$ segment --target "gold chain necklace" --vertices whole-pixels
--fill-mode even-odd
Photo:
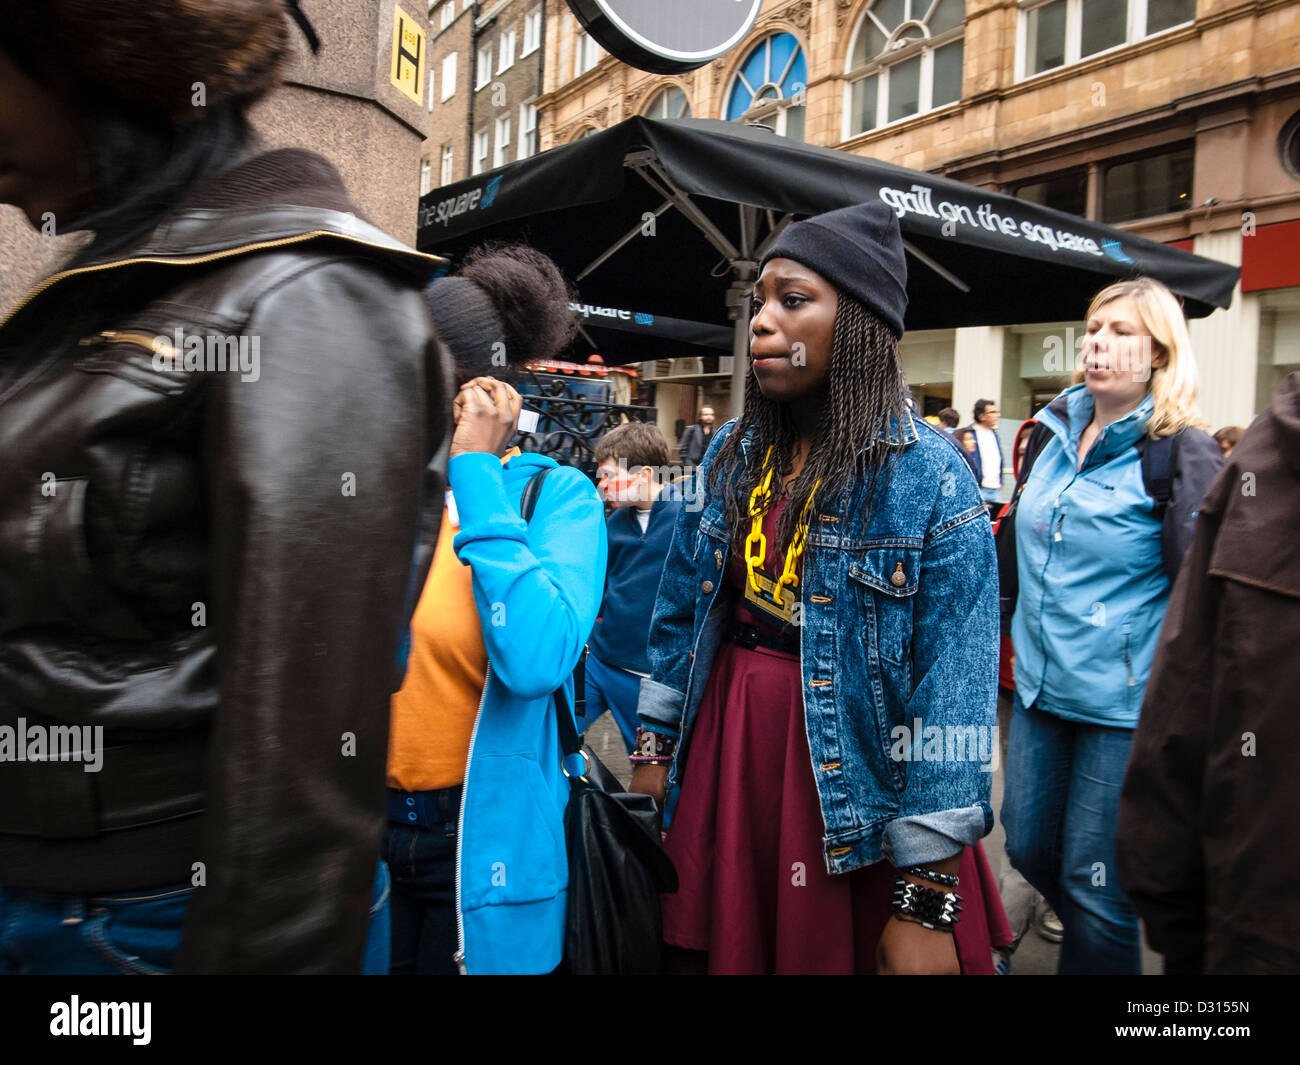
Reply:
[[[767,544],[763,528],[763,520],[771,501],[771,486],[775,468],[770,463],[773,447],[769,446],[764,460],[765,474],[751,493],[749,507],[751,522],[750,531],[745,543],[745,557],[749,586],[754,593],[760,594],[762,589],[757,576],[765,561]],[[797,563],[805,549],[813,502],[820,480],[819,478],[802,509],[794,534],[786,551],[781,574],[772,591],[773,602],[782,606],[782,589],[787,586],[793,589],[798,584]]]

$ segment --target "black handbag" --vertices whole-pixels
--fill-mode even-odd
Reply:
[[[662,926],[659,894],[677,891],[677,874],[661,843],[659,807],[651,796],[626,792],[614,776],[578,737],[569,696],[563,685],[554,694],[562,767],[572,786],[564,820],[569,879],[562,972],[573,975],[654,975],[661,970]],[[520,500],[524,521],[530,520],[549,466],[531,477]],[[584,654],[575,671],[575,691],[581,695]],[[584,761],[580,777],[568,770],[578,756]]]
[[[555,695],[560,746],[566,761],[579,754],[585,763],[581,776],[569,775],[571,791],[564,819],[569,874],[563,971],[575,975],[652,975],[660,972],[662,944],[660,894],[678,890],[677,874],[661,843],[658,806],[652,796],[627,792],[587,746],[580,744],[566,693],[560,688]]]

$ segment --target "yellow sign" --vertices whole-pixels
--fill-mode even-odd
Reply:
[[[419,24],[399,6],[394,6],[393,62],[390,68],[390,82],[418,105],[422,104],[423,79],[422,73],[425,60],[426,34]]]

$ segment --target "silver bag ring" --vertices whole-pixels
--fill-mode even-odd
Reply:
[[[584,764],[584,768],[583,772],[577,779],[581,780],[586,783],[590,783],[587,778],[591,768],[591,761],[585,749],[580,749],[577,753],[583,758]],[[574,778],[568,771],[565,765],[565,758],[561,759],[561,768],[564,775],[572,779]]]

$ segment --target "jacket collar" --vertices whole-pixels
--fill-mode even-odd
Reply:
[[[1048,404],[1037,417],[1077,452],[1082,434],[1093,418],[1095,403],[1085,383],[1070,386]],[[1106,426],[1094,446],[1099,456],[1109,458],[1137,444],[1145,434],[1148,422],[1154,410],[1153,399],[1149,391],[1137,408]]]
[[[150,233],[133,246],[99,259],[93,258],[43,279],[0,324],[8,325],[39,303],[45,292],[60,285],[65,279],[142,266],[183,266],[204,264],[271,249],[309,243],[330,244],[395,270],[422,286],[447,265],[447,259],[413,250],[357,216],[335,168],[319,155],[294,148],[254,154],[209,180]]]

